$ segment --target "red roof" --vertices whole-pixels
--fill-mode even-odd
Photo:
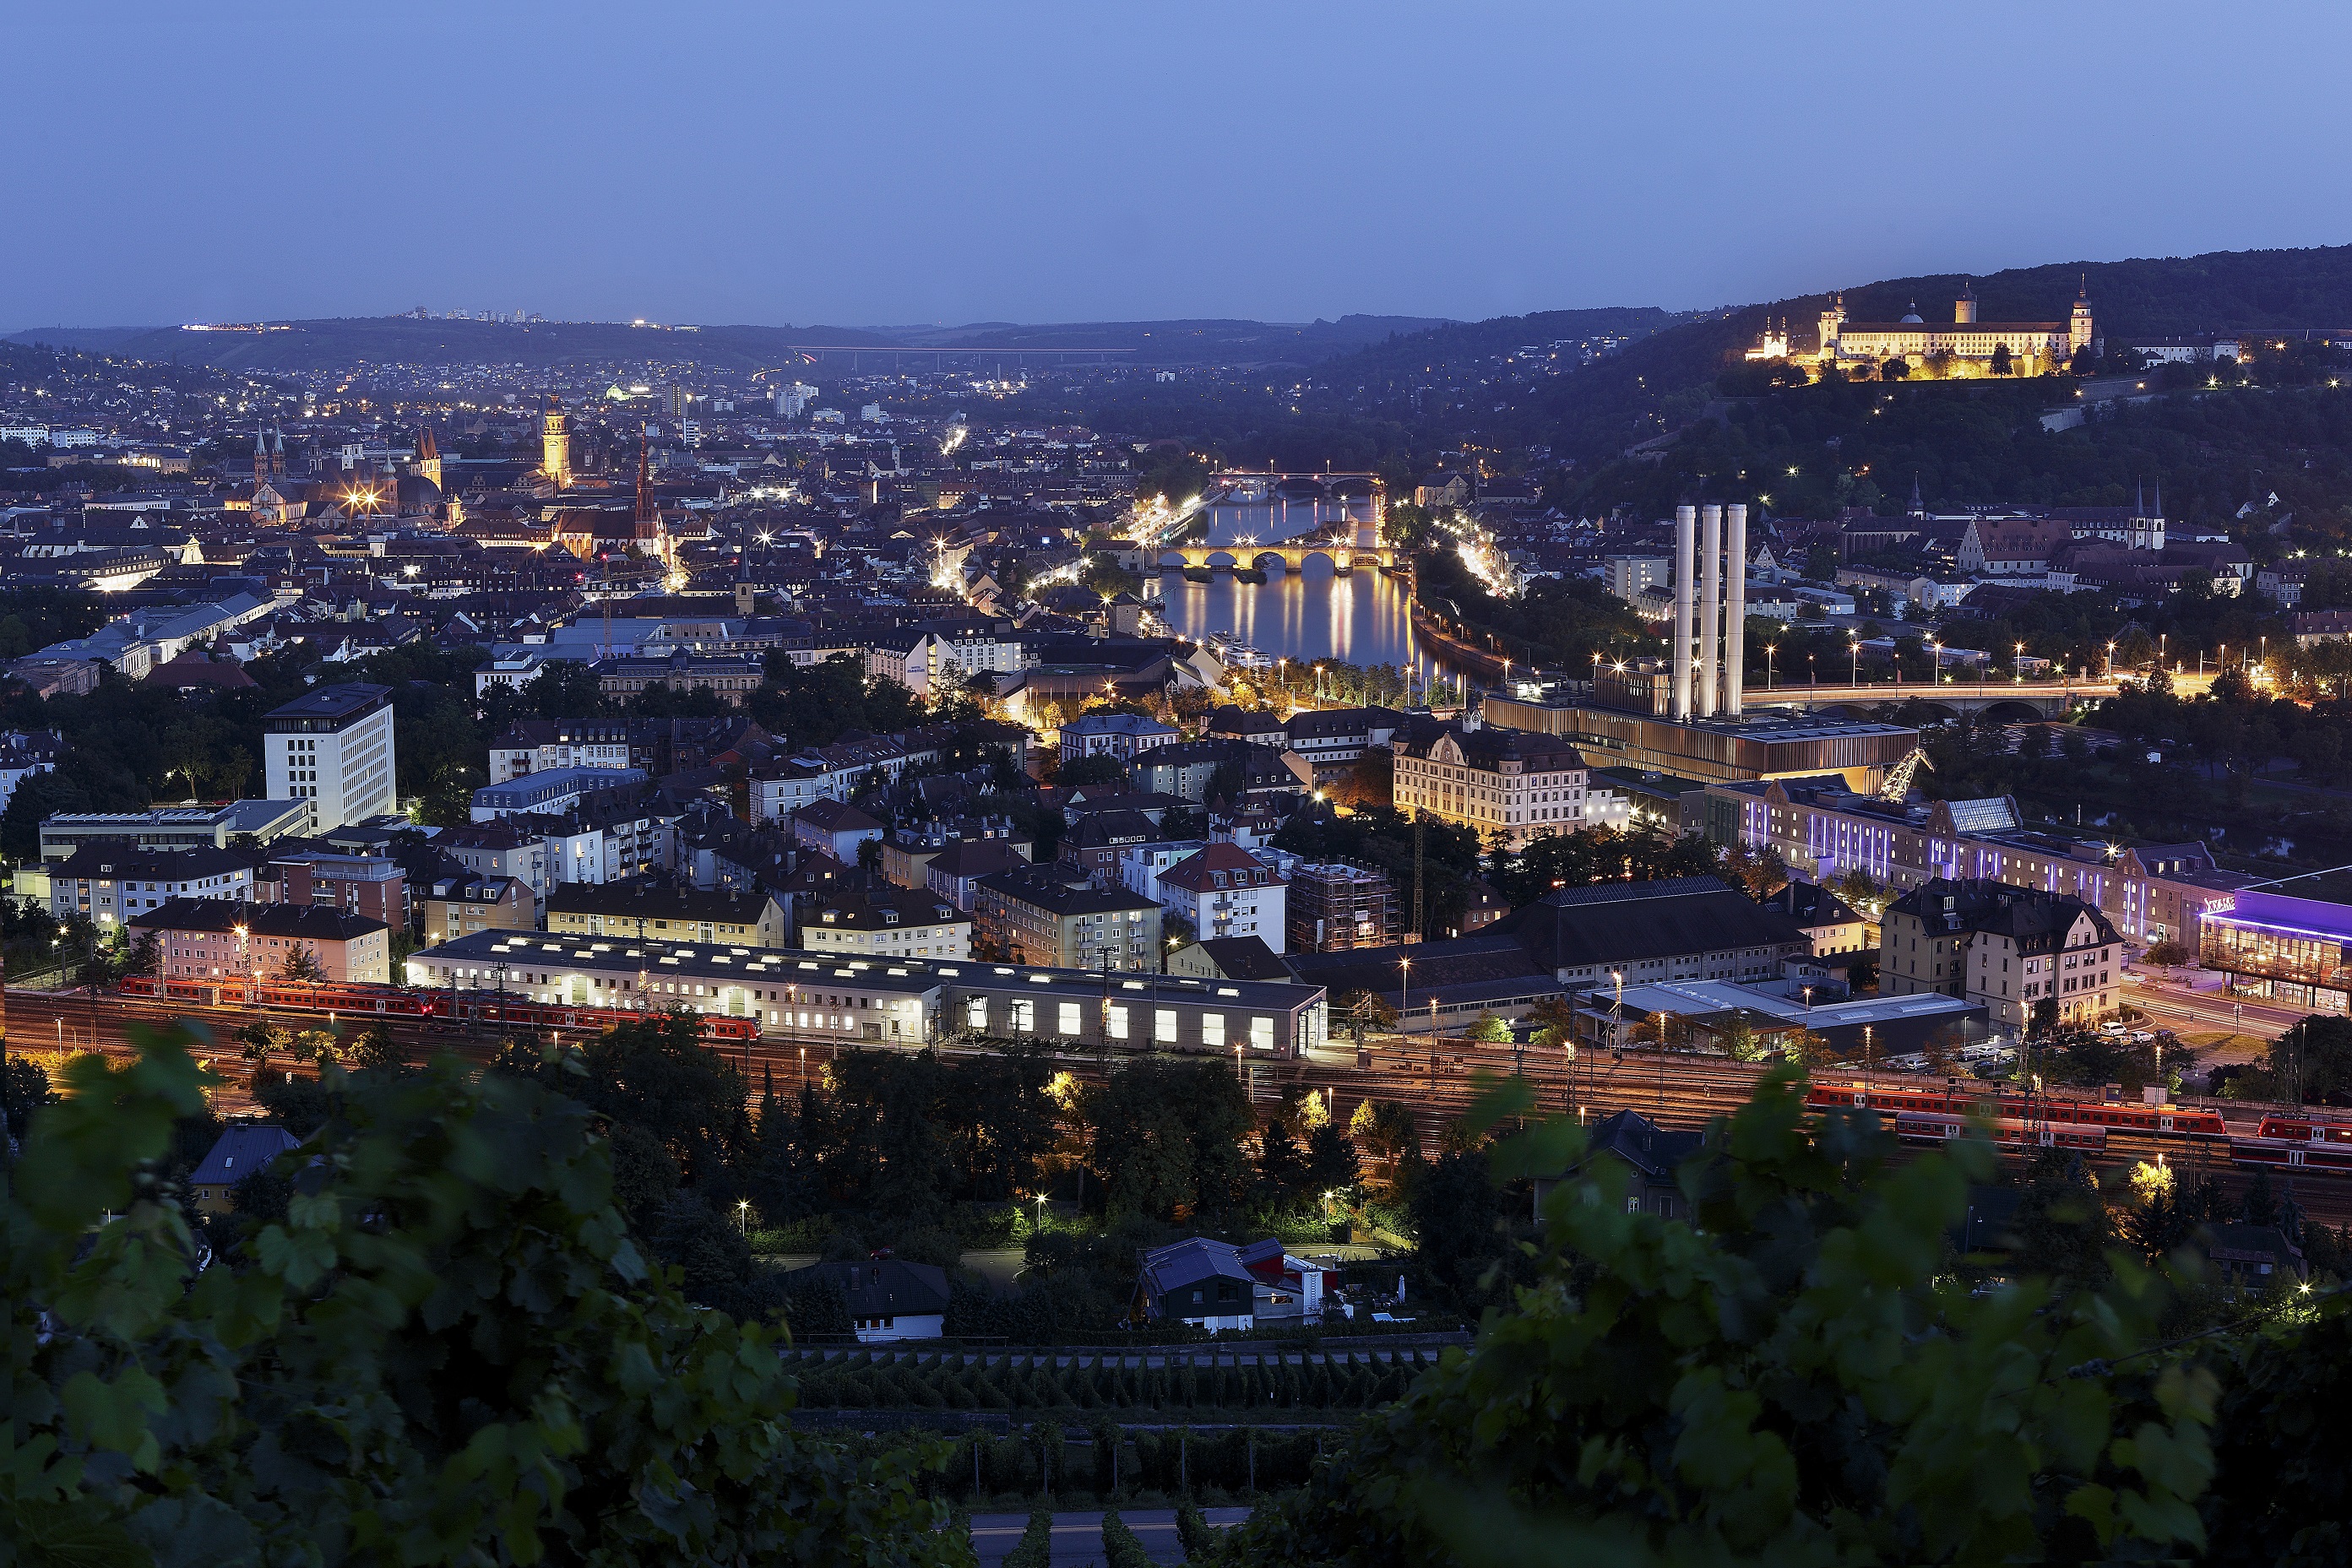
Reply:
[[[258,685],[236,662],[214,662],[193,649],[150,671],[144,684],[182,689],[199,686],[218,689],[248,689]]]
[[[1241,848],[1230,842],[1214,842],[1163,873],[1160,879],[1163,886],[1172,886],[1194,893],[1215,891],[1218,886],[1213,873],[1227,873],[1225,887],[1284,885],[1284,879]]]

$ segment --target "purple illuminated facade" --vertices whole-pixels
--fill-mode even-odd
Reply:
[[[2352,945],[2352,875],[2341,871],[2248,887],[2235,894],[2232,908],[2209,911],[2202,917],[2200,955],[2203,967],[2226,973],[2232,993],[2265,998],[2323,1012],[2345,1013],[2352,998],[2352,971],[2346,967],[2346,952]]]

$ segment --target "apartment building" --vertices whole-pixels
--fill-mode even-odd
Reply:
[[[139,915],[129,925],[133,937],[152,935],[157,941],[167,978],[271,979],[279,977],[298,953],[307,955],[321,971],[321,983],[385,984],[390,982],[390,928],[383,922],[324,907],[285,904],[256,904],[232,899],[177,898]]]
[[[89,920],[103,933],[128,925],[134,917],[178,899],[194,898],[246,904],[254,897],[255,857],[239,850],[200,848],[154,852],[120,843],[96,842],[83,845],[49,870],[50,912],[59,921],[77,914]]]
[[[1158,967],[1161,937],[1161,907],[1124,890],[1100,889],[1066,867],[1025,867],[979,877],[973,887],[974,934],[982,949],[1005,962],[1089,969],[1143,970]]]
[[[537,928],[536,900],[530,886],[519,877],[466,872],[436,879],[427,885],[420,901],[422,936],[426,943],[446,941],[474,932],[485,930],[532,930]]]
[[[1200,939],[1257,936],[1277,955],[1285,950],[1287,936],[1285,915],[1287,881],[1241,848],[1230,842],[1213,842],[1161,873],[1158,879],[1165,908],[1190,920]]]
[[[895,888],[839,891],[835,895],[812,900],[801,922],[798,946],[808,951],[835,953],[876,959],[965,959],[971,956],[974,919],[944,899],[929,892]]]
[[[2079,899],[1984,879],[1936,879],[1893,902],[1881,918],[1881,994],[1892,997],[1934,991],[1983,1005],[1990,1023],[2016,1031],[2045,1019],[2071,1025],[2088,1024],[2116,1009],[2124,961],[2123,939],[2103,913]]]
[[[1394,761],[1393,801],[1399,810],[1474,829],[1486,841],[1516,851],[1538,837],[1574,832],[1585,825],[1587,771],[1581,754],[1564,738],[1542,733],[1422,721],[1398,733],[1392,744]]]
[[[763,891],[701,891],[650,877],[636,877],[599,884],[564,883],[552,890],[545,904],[545,928],[551,933],[608,937],[645,938],[774,947],[786,946],[789,935],[785,913],[779,900]]]

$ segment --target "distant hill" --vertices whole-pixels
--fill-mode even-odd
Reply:
[[[192,330],[180,328],[34,329],[12,334],[8,340],[74,350],[248,371],[328,370],[362,362],[421,364],[509,363],[548,368],[583,361],[643,361],[751,371],[791,364],[795,346],[968,349],[979,351],[1112,350],[1137,363],[1223,365],[1318,362],[1392,337],[1437,326],[1443,319],[1355,316],[1301,324],[1231,319],[873,329],[740,325],[639,328],[619,323],[428,320],[404,316],[272,322],[263,330]]]
[[[1450,322],[1384,340],[1326,368],[1334,382],[1353,378],[1373,382],[1390,374],[1409,374],[1486,360],[1531,347],[1540,348],[1555,343],[1581,343],[1602,338],[1638,338],[1655,333],[1690,318],[1654,307],[1620,307],[1541,312],[1469,322]]]
[[[2086,283],[2101,334],[2171,336],[2218,330],[2275,331],[2301,328],[2352,328],[2352,246],[2296,250],[2221,252],[2189,257],[2054,264],[1966,278],[1958,274],[1895,278],[1843,288],[1851,319],[1895,319],[1915,299],[1924,319],[1948,320],[1961,284],[1972,281],[1982,319],[2057,319],[2068,314],[2078,287]],[[1716,313],[1662,330],[1610,360],[1538,389],[1533,410],[1561,453],[1596,459],[1688,421],[1711,392],[1715,377],[1757,340],[1767,321],[1787,319],[1800,352],[1812,344],[1829,293],[1818,293]]]

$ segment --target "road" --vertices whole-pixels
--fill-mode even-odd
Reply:
[[[2244,1046],[2227,1048],[2219,1054],[2221,1061],[2246,1060],[2259,1053],[2260,1040],[2278,1033],[2308,1015],[2309,1010],[2229,996],[2219,989],[2222,977],[2207,971],[2132,967],[2126,970],[2131,984],[2126,998],[2168,1027],[2190,1030],[2222,1030],[2250,1036]]]
[[[1054,1514],[1051,1562],[1056,1568],[1074,1568],[1099,1563],[1104,1561],[1100,1511],[1071,1511]],[[1173,1564],[1186,1562],[1176,1531],[1174,1510],[1139,1509],[1120,1511],[1121,1521],[1136,1534],[1154,1563]],[[977,1513],[972,1516],[971,1535],[981,1568],[996,1568],[1019,1542],[1027,1523],[1027,1515],[1008,1513]],[[1215,1508],[1202,1511],[1212,1527],[1229,1528],[1243,1521],[1249,1511],[1244,1508]]]

